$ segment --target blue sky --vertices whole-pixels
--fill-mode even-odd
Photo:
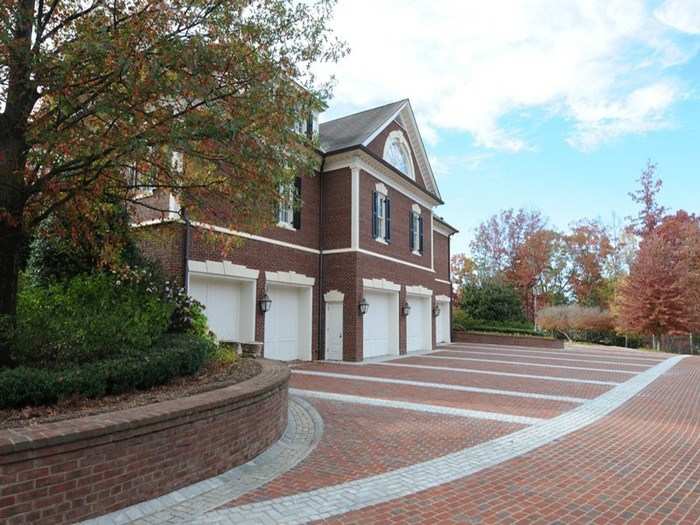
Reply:
[[[606,0],[598,2],[569,0],[439,1],[340,0],[335,17],[335,32],[349,43],[351,54],[337,64],[320,68],[320,77],[335,75],[334,98],[325,119],[402,98],[410,97],[446,204],[437,211],[460,230],[452,252],[466,251],[475,226],[500,209],[524,207],[540,209],[558,229],[580,218],[622,219],[636,211],[627,193],[635,189],[635,180],[649,158],[658,163],[664,186],[660,200],[671,208],[700,212],[700,0]]]

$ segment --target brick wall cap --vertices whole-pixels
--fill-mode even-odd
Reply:
[[[287,383],[291,373],[287,364],[283,362],[259,359],[262,368],[259,374],[245,381],[232,385],[189,396],[111,412],[41,424],[0,430],[0,464],[3,463],[2,456],[89,439],[122,431],[142,428],[148,433],[148,427],[170,421],[174,424],[183,417],[229,405],[236,405],[274,390]]]

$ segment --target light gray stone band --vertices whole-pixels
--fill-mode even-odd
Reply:
[[[437,366],[397,363],[391,363],[376,363],[382,366],[392,366],[444,371],[489,375],[512,377],[560,382],[589,384],[614,386],[620,383],[616,382],[558,377],[513,373],[472,369]]]
[[[666,357],[653,357],[637,354],[629,354],[616,353],[613,351],[607,353],[601,352],[594,353],[584,350],[577,349],[575,350],[538,350],[533,348],[517,347],[517,353],[528,354],[537,354],[547,356],[571,356],[597,358],[629,360],[636,360],[648,362],[651,364],[656,364],[663,361]],[[495,349],[500,350],[507,349],[502,346],[495,346],[491,347],[483,345],[470,344],[468,345],[453,346],[452,348],[471,350],[486,350],[490,351]],[[512,349],[506,348],[510,351]]]
[[[456,353],[470,356],[472,352],[502,357],[510,357],[531,359],[563,361],[572,362],[623,366],[632,367],[645,368],[651,366],[646,364],[630,363],[615,361],[610,361],[590,359],[580,359],[572,357],[551,357],[524,355],[519,351],[513,351],[513,353],[496,352],[491,350],[483,350],[468,348],[454,349],[450,348],[442,351]]]
[[[442,359],[459,360],[477,362],[484,362],[500,364],[505,364],[523,366],[562,369],[568,370],[587,371],[601,372],[634,375],[638,373],[632,371],[609,369],[595,368],[581,367],[565,365],[557,365],[516,361],[482,358],[470,357],[450,356],[424,355],[423,358]]]
[[[289,402],[289,414],[288,425],[281,439],[271,447],[251,461],[219,475],[146,502],[140,503],[82,523],[91,525],[152,524],[189,524],[198,516],[258,488],[294,467],[305,458],[317,445],[323,433],[323,421],[317,411],[306,401],[292,397]]]
[[[538,418],[464,409],[434,405],[407,402],[350,395],[299,389],[290,389],[290,393],[307,398],[311,398],[381,407],[409,410],[428,413],[470,418],[492,420],[501,422],[530,425],[544,421]]]
[[[480,393],[546,400],[567,402],[574,403],[584,403],[587,399],[575,397],[544,394],[507,390],[494,389],[437,383],[406,380],[349,374],[346,374],[295,369],[291,372],[296,375],[306,375],[371,382],[375,382],[389,384],[396,384],[426,388],[430,388],[468,392]]]
[[[622,405],[679,362],[684,356],[675,356],[645,371],[596,398],[587,402],[564,414],[487,442],[425,462],[382,474],[304,493],[212,512],[199,518],[195,523],[235,524],[239,525],[251,523],[296,525],[343,514],[403,497],[463,478],[530,452],[596,422]]]

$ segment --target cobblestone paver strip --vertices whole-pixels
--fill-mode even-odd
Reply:
[[[649,357],[644,355],[634,354],[625,354],[609,352],[603,353],[590,353],[577,347],[575,350],[542,350],[531,348],[524,348],[520,347],[514,348],[509,347],[507,351],[525,355],[529,354],[545,356],[562,357],[569,357],[574,356],[584,358],[589,358],[609,360],[620,360],[632,362],[638,361],[642,363],[647,363],[656,364],[665,360],[668,356]],[[503,346],[495,346],[491,347],[480,345],[464,345],[456,344],[446,348],[486,351],[494,351],[504,350]]]
[[[528,427],[505,436],[428,461],[374,476],[294,495],[212,512],[198,518],[193,523],[220,523],[224,524],[269,523],[300,524],[327,518],[404,497],[461,479],[532,451],[596,422],[642,391],[653,381],[676,365],[684,357],[678,356],[668,359],[632,378],[628,381],[562,415]]]
[[[327,392],[291,388],[290,394],[307,398],[323,399],[335,401],[409,410],[430,413],[470,418],[491,420],[517,424],[530,425],[540,422],[544,419],[482,411],[455,408],[442,406],[365,397]]]
[[[576,403],[583,403],[587,399],[578,397],[553,395],[535,393],[510,390],[504,390],[439,383],[407,380],[349,374],[294,369],[292,374],[306,375],[371,382],[406,385],[419,387],[481,393],[514,397],[519,397]]]
[[[290,398],[288,427],[280,440],[253,460],[217,476],[149,501],[143,502],[101,517],[83,522],[84,525],[117,525],[126,524],[135,525],[180,524],[191,523],[195,517],[217,507],[265,484],[297,465],[316,447],[323,433],[323,421],[315,409],[306,401],[296,398]]]
[[[378,363],[382,366],[391,366],[433,370],[440,371],[440,370],[447,371],[477,374],[502,376],[560,382],[602,385],[613,386],[619,384],[618,382],[583,379],[555,377],[551,376],[525,374],[494,371],[489,371],[465,368],[458,368],[443,366],[437,366],[402,363],[390,362]]]
[[[396,363],[417,364],[432,366],[443,366],[484,371],[493,371],[534,375],[541,375],[546,374],[547,377],[556,377],[578,379],[608,381],[619,383],[626,381],[633,373],[627,372],[593,371],[582,369],[562,369],[558,368],[512,364],[472,361],[462,361],[458,359],[448,359],[443,357],[437,361],[426,356],[402,358],[392,361]]]
[[[453,359],[465,361],[482,362],[526,366],[533,367],[552,368],[572,370],[579,370],[605,372],[610,372],[633,375],[639,371],[632,371],[613,369],[582,367],[570,365],[558,365],[552,364],[534,363],[519,361],[504,360],[476,357],[465,357],[461,354],[454,355],[444,351],[439,354],[422,356],[423,358],[444,359]]]
[[[642,364],[623,361],[596,359],[582,359],[575,357],[541,356],[527,355],[521,352],[515,351],[508,352],[461,348],[452,348],[446,351],[452,353],[465,355],[492,356],[523,359],[531,359],[541,361],[568,362],[583,363],[601,365],[625,366],[626,367],[644,369],[654,365],[652,363]]]
[[[290,386],[294,388],[359,396],[377,399],[383,399],[407,402],[418,402],[441,406],[539,418],[552,418],[575,407],[579,404],[537,399],[440,389],[434,389],[406,385],[356,381],[343,379],[294,374],[290,379]]]

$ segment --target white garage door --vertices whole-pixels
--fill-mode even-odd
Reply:
[[[440,313],[436,321],[436,332],[437,343],[446,343],[450,342],[450,303],[446,302],[440,302],[438,304],[440,308]]]
[[[189,295],[204,305],[209,327],[220,341],[241,341],[240,324],[241,298],[242,287],[241,283],[234,280],[191,275],[190,281]]]
[[[393,309],[392,306],[395,294],[389,293],[365,291],[364,297],[369,304],[368,310],[363,319],[363,355],[364,359],[392,354],[396,353],[394,338],[392,332],[393,325],[398,323],[398,319],[394,319],[392,313]]]
[[[431,299],[427,297],[411,296],[409,295],[406,300],[411,308],[409,314],[406,319],[407,325],[407,352],[431,350],[432,345],[431,322],[431,312],[430,305]]]
[[[310,351],[310,340],[311,312],[307,303],[310,298],[310,290],[302,287],[286,286],[270,286],[268,293],[272,301],[271,308],[265,315],[265,329],[264,354],[265,358],[288,361],[302,359],[306,360],[311,358]]]

